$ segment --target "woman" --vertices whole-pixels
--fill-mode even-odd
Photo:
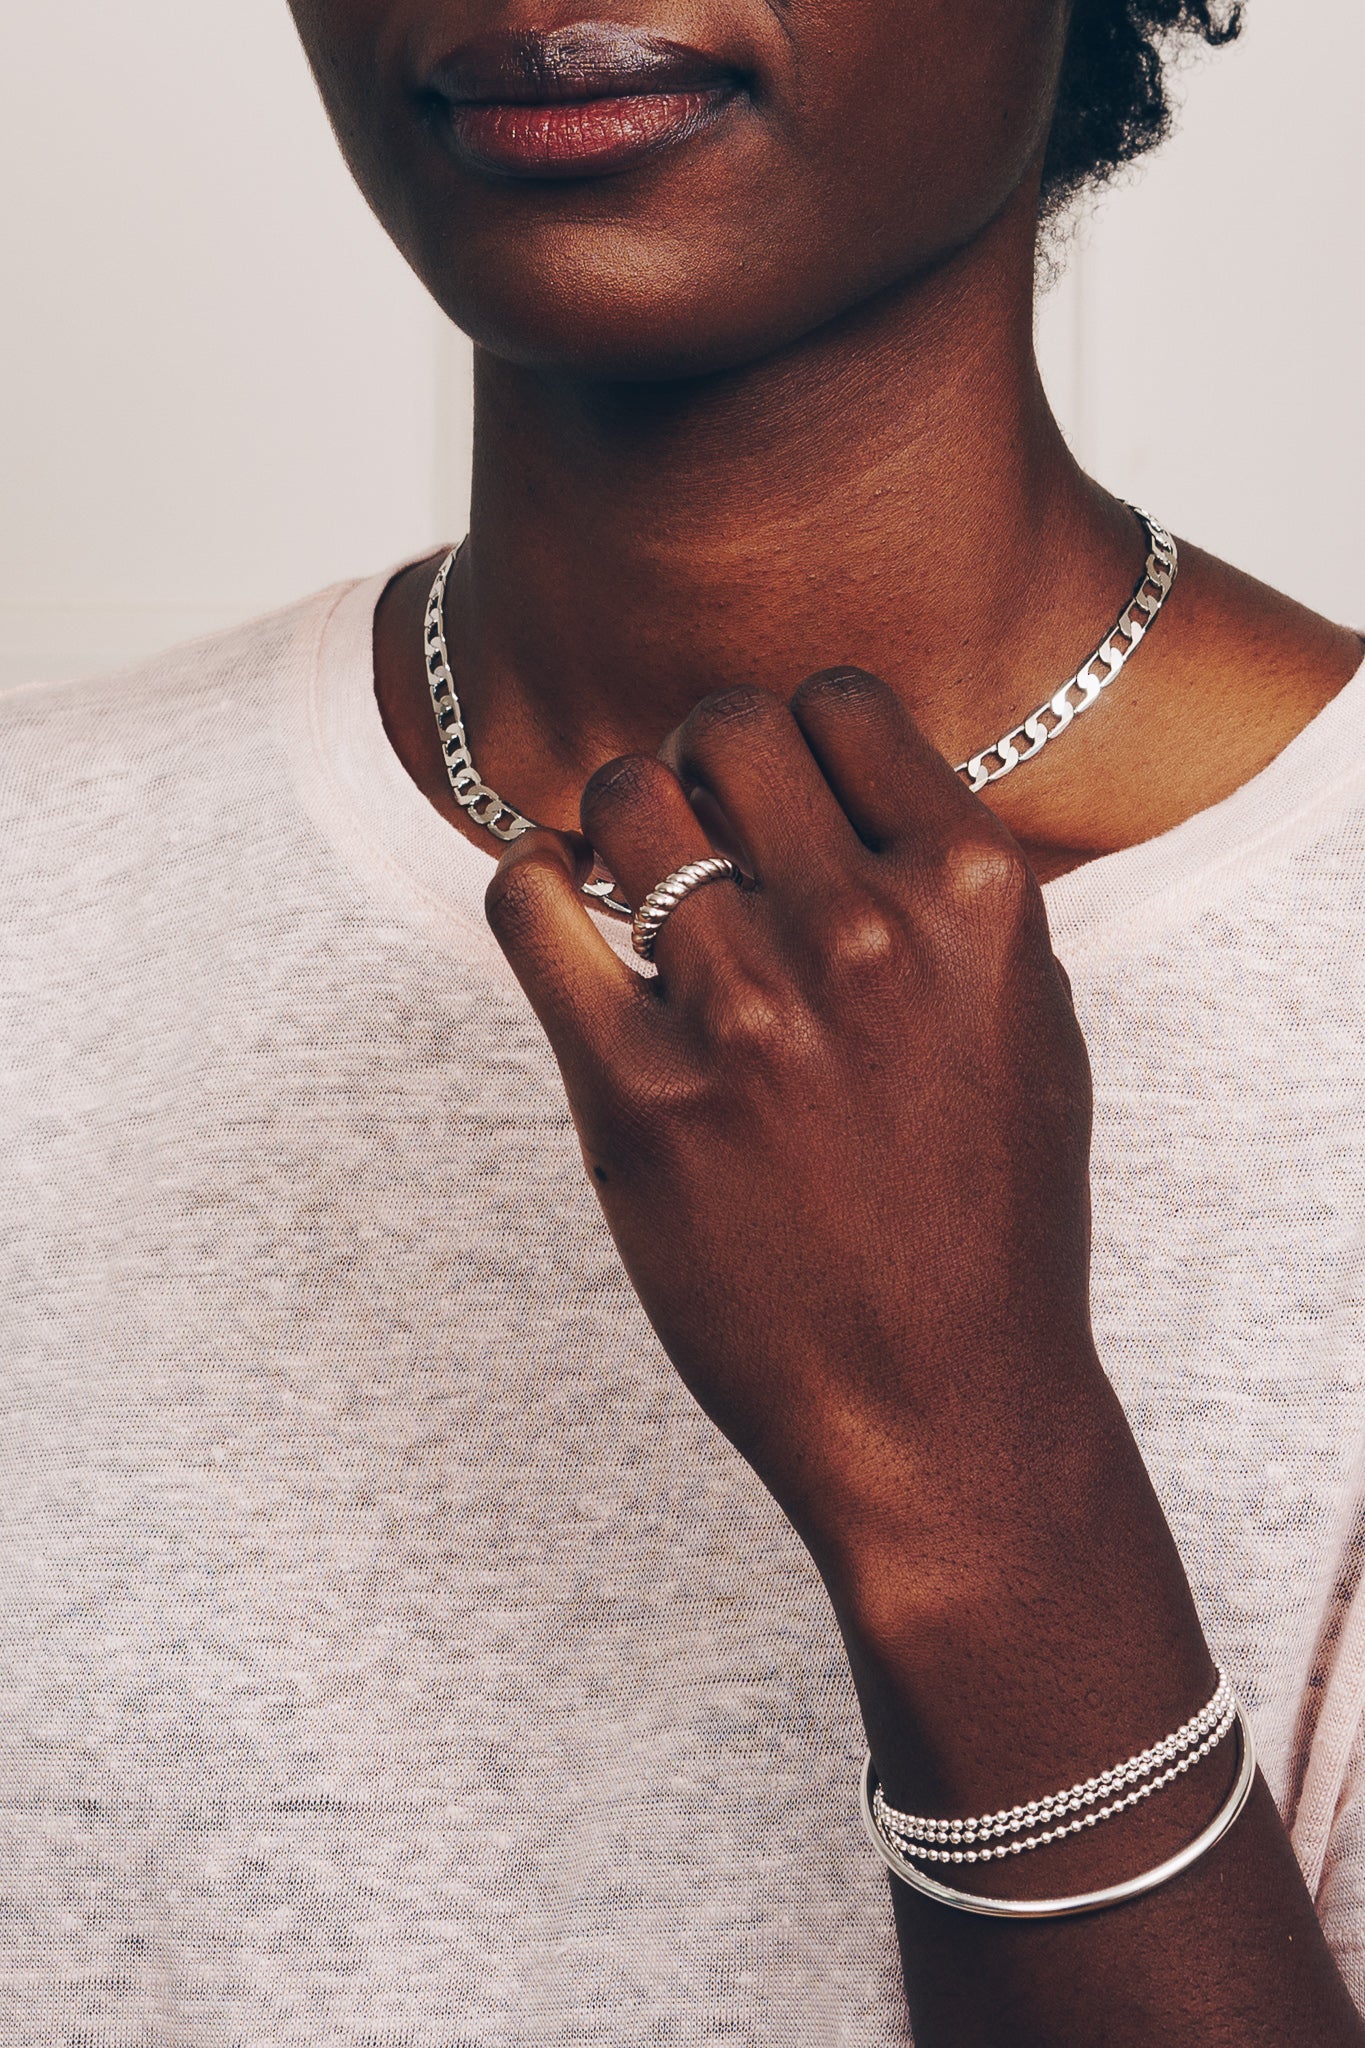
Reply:
[[[43,1555],[10,1886],[28,1933],[6,1995],[22,2023],[141,2024],[179,2041],[642,2042],[1301,2044],[1360,2043],[1365,1873],[1353,1751],[1365,1680],[1354,1536],[1360,1505],[1357,965],[1365,857],[1360,640],[1145,523],[1078,472],[1044,403],[1031,348],[1038,221],[1162,129],[1158,30],[1229,31],[1205,1],[630,0],[603,23],[554,0],[294,0],[294,12],[347,157],[386,228],[477,351],[476,495],[468,545],[107,686],[16,702],[19,1155],[35,1167],[15,1216],[30,1400],[14,1430],[20,1552]],[[563,1102],[643,1314],[718,1437],[667,1375],[580,1181]],[[499,837],[487,913],[563,1077],[471,922]],[[853,1687],[870,1748],[859,1832]],[[889,1865],[907,2012],[874,1847]]]

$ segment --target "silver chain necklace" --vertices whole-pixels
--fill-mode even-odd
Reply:
[[[1146,512],[1130,506],[1147,533],[1149,550],[1144,570],[1131,599],[1103,641],[1067,682],[1034,712],[955,770],[974,794],[1004,777],[1037,756],[1048,742],[1063,732],[1117,678],[1157,617],[1175,585],[1180,564],[1174,538]]]
[[[456,546],[443,560],[431,589],[425,615],[424,654],[431,695],[449,783],[454,798],[475,823],[506,844],[535,829],[535,824],[484,782],[473,761],[468,742],[461,703],[454,682],[444,624],[446,586],[460,549]],[[615,880],[598,869],[582,884],[583,893],[618,915],[631,918],[632,908],[615,895]]]
[[[1178,551],[1173,537],[1145,512],[1133,507],[1147,534],[1149,550],[1143,574],[1131,599],[1104,639],[1073,676],[1033,713],[955,770],[975,794],[1035,757],[1097,699],[1122,671],[1169,597],[1178,575]],[[444,620],[446,587],[459,550],[453,548],[442,561],[431,590],[425,614],[424,657],[448,781],[455,800],[474,822],[507,844],[536,826],[483,781],[473,761],[449,656]],[[631,916],[630,907],[615,896],[615,882],[598,871],[583,884],[583,893],[619,915]]]

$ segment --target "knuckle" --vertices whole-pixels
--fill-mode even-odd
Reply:
[[[785,1058],[799,1039],[799,1024],[792,999],[750,978],[733,977],[712,992],[705,1014],[705,1031],[711,1054],[720,1063],[769,1064]]]
[[[665,1069],[656,1070],[637,1076],[625,1114],[635,1152],[663,1153],[703,1125],[711,1109],[715,1079],[702,1066],[680,1061]]]
[[[619,1185],[637,1183],[698,1157],[698,1148],[707,1146],[724,1098],[724,1079],[714,1053],[707,1049],[700,1058],[692,1047],[691,1055],[660,1060],[646,1057],[633,1064],[629,1076],[617,1076],[602,1087],[589,1130],[579,1113],[580,1135],[593,1156]],[[605,1176],[594,1174],[600,1185]]]
[[[581,801],[582,821],[586,832],[590,823],[656,801],[662,787],[672,781],[668,770],[659,762],[646,755],[628,755],[609,762],[594,772],[584,789]]]
[[[694,753],[733,732],[748,733],[783,716],[783,708],[770,693],[756,686],[738,686],[709,694],[694,707],[679,731],[685,752]]]
[[[617,1074],[603,1082],[591,1134],[592,1150],[611,1162],[619,1179],[666,1149],[674,1132],[689,1123],[695,1092],[685,1071],[644,1061],[635,1066],[628,1078]]]
[[[814,673],[803,681],[795,694],[796,701],[803,705],[819,702],[857,708],[879,700],[887,694],[889,686],[872,672],[853,665],[843,664]]]
[[[819,955],[826,978],[841,982],[866,983],[869,977],[878,982],[898,976],[907,961],[907,935],[903,921],[882,906],[868,902],[846,911],[832,920],[824,933]]]
[[[955,912],[984,920],[1021,923],[1031,908],[1034,890],[1031,873],[1020,851],[999,839],[971,832],[948,844],[941,856],[939,882],[942,893]]]

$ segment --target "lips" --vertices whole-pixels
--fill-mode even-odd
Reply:
[[[586,22],[549,32],[504,32],[463,46],[432,68],[423,92],[439,136],[474,169],[522,178],[587,177],[623,170],[666,147],[691,140],[713,126],[744,89],[740,73],[700,51],[615,24]]]

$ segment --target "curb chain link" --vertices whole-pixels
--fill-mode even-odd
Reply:
[[[1074,675],[1034,713],[955,769],[975,794],[1033,758],[1096,700],[1121,672],[1161,610],[1176,581],[1179,565],[1177,545],[1171,535],[1144,511],[1131,507],[1147,532],[1149,551],[1143,575],[1130,602],[1102,643]],[[447,778],[456,803],[482,828],[504,843],[511,843],[536,827],[481,778],[472,756],[450,661],[444,621],[446,588],[459,549],[451,549],[438,570],[427,602],[424,632],[424,659]],[[631,916],[631,907],[616,897],[614,880],[598,872],[582,885],[583,893],[618,915]]]
[[[1160,524],[1137,506],[1129,506],[1146,529],[1150,549],[1144,571],[1132,598],[1103,642],[1060,689],[1027,718],[955,769],[974,795],[1038,755],[1049,741],[1061,734],[1117,678],[1163,608],[1179,573],[1177,542]]]

